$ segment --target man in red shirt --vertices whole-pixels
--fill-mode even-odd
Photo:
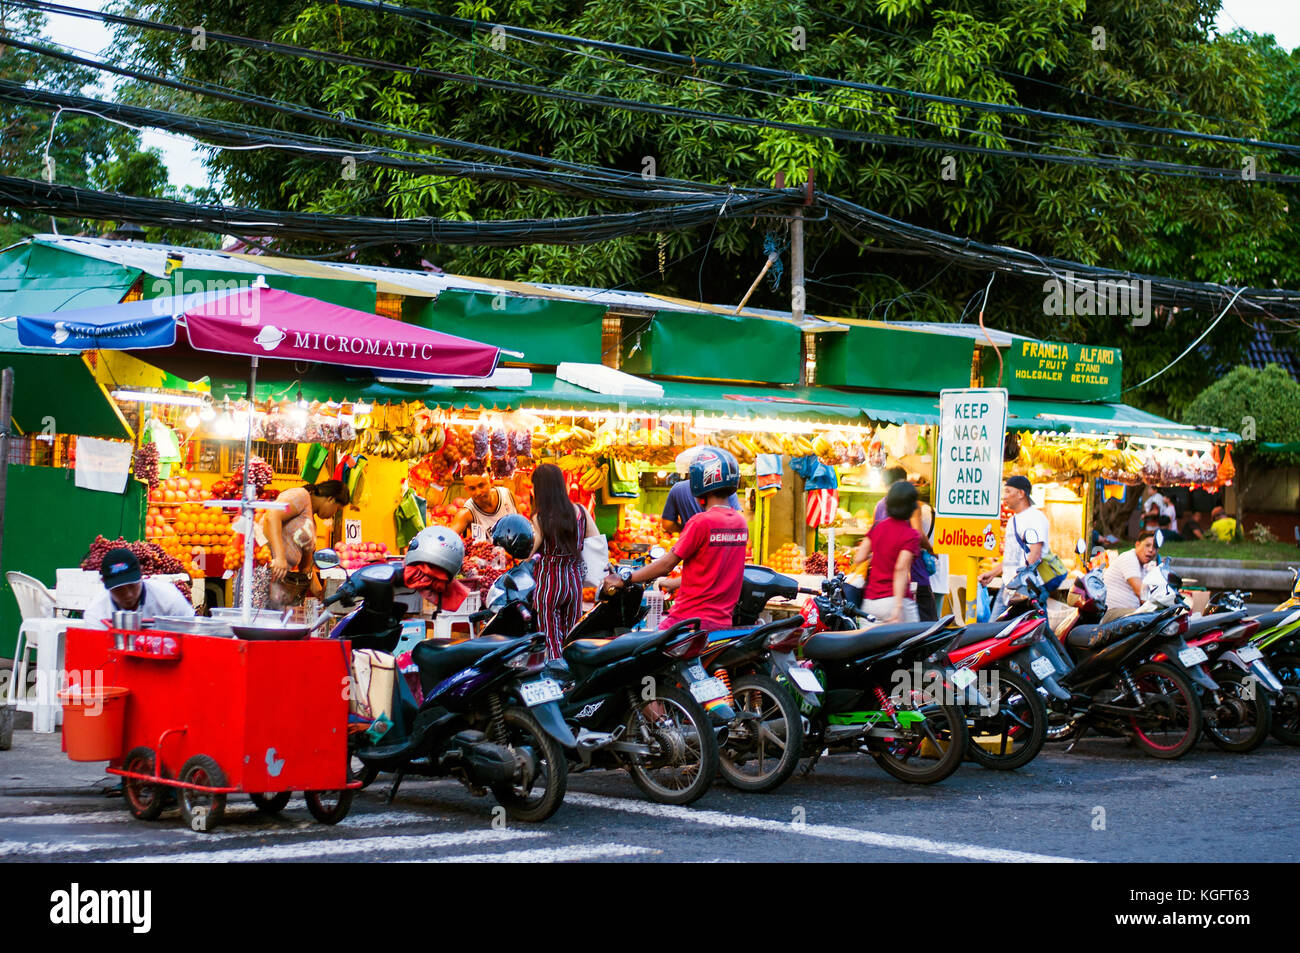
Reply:
[[[605,583],[610,588],[620,588],[625,580],[635,583],[647,582],[669,574],[679,563],[683,563],[682,581],[670,614],[661,621],[661,629],[686,619],[700,618],[704,630],[731,628],[732,614],[741,590],[748,533],[745,518],[728,504],[739,483],[738,464],[733,455],[720,448],[706,447],[696,455],[689,472],[692,494],[699,500],[704,511],[688,520],[672,550],[653,562],[624,576],[610,576]]]

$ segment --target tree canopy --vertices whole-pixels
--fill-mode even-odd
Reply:
[[[182,35],[122,27],[118,55],[138,67],[390,126],[618,170],[741,186],[769,185],[777,171],[796,183],[813,167],[818,187],[909,223],[1091,264],[1236,285],[1300,287],[1292,207],[1297,189],[1239,176],[1226,181],[1088,164],[1062,164],[956,151],[968,147],[1169,162],[1259,172],[1300,170],[1269,150],[1031,115],[1010,115],[903,96],[696,65],[674,65],[592,47],[576,49],[327,2],[252,3],[247,0],[162,0],[142,6],[148,17],[185,27]],[[1300,61],[1263,37],[1211,33],[1220,0],[1093,0],[743,0],[726,4],[687,0],[461,0],[450,11],[462,17],[789,71],[1055,112],[1241,137],[1298,139]],[[453,272],[601,286],[627,286],[720,302],[738,302],[772,247],[785,248],[787,221],[722,221],[712,230],[623,238],[593,246],[369,248],[356,251],[363,259],[410,266],[427,257]],[[525,187],[253,150],[213,152],[209,160],[231,202],[254,206],[388,217],[539,218],[626,210],[626,205]],[[914,320],[972,320],[989,276],[889,249],[818,220],[814,210],[806,230],[808,309],[822,314]],[[988,326],[1051,338],[1120,345],[1128,386],[1161,369],[1199,334],[1213,314],[1168,310],[1144,326],[1117,317],[1045,316],[1042,281],[998,279],[984,313]],[[916,148],[554,100],[382,68],[323,62],[196,38],[200,27],[454,73],[731,115],[938,141],[942,147]],[[1233,316],[1220,324],[1196,353],[1125,399],[1175,413],[1240,356],[1253,328]],[[436,155],[444,151],[401,136],[346,133],[327,123],[136,83],[128,96],[184,112]],[[762,286],[751,303],[781,309],[789,301],[788,283]],[[299,253],[339,253],[339,248],[281,246]]]

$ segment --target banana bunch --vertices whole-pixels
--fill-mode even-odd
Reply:
[[[586,490],[593,491],[606,485],[608,480],[609,468],[608,464],[596,465],[592,464],[579,475],[578,483]]]
[[[788,434],[781,437],[781,451],[793,457],[802,457],[816,454],[816,449],[812,442],[801,436]]]
[[[752,439],[744,435],[735,434],[731,435],[724,435],[720,434],[716,440],[716,444],[727,450],[735,456],[740,463],[753,463],[759,452],[766,452],[759,449]]]
[[[557,458],[553,461],[564,472],[585,471],[595,466],[594,460],[590,456],[568,453]]]
[[[363,432],[354,440],[347,444],[340,446],[340,453],[353,455],[368,454],[406,461],[419,459],[438,449],[441,445],[440,434],[417,434],[372,429]]]
[[[549,433],[546,439],[546,448],[558,454],[565,454],[591,443],[595,437],[594,431],[581,427],[574,426],[572,427],[561,427]]]

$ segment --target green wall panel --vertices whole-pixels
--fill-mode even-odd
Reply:
[[[305,277],[268,272],[263,277],[270,288],[284,291],[369,313],[375,313],[376,287],[373,282]],[[254,283],[258,275],[252,272],[179,268],[165,278],[146,277],[143,284],[143,297],[150,298],[228,288],[233,289]]]
[[[20,617],[17,605],[4,573],[16,570],[35,577],[53,590],[58,569],[78,566],[97,534],[136,540],[143,537],[147,493],[143,484],[130,478],[123,495],[76,488],[72,472],[62,468],[10,465],[8,479],[2,564],[0,571],[0,657],[12,658]]]
[[[936,392],[940,389],[969,386],[973,343],[968,337],[902,329],[852,325],[847,332],[817,335],[817,383],[821,385]]]
[[[138,270],[36,243],[28,243],[0,252],[0,316],[47,313],[60,310],[72,310],[119,302],[142,272]]]
[[[623,345],[622,370],[632,374],[789,384],[798,382],[802,333],[797,326],[786,322],[748,317],[668,311],[656,312],[649,329],[631,334],[625,323]]]
[[[522,353],[522,359],[506,354],[503,359],[537,365],[557,365],[562,362],[601,363],[603,306],[576,301],[448,290],[443,292],[434,300],[407,298],[403,318],[417,325]]]

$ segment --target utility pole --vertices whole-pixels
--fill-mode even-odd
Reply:
[[[791,310],[793,321],[800,329],[801,338],[799,376],[799,386],[803,387],[807,385],[807,338],[802,328],[805,316],[806,296],[804,280],[804,253],[803,208],[812,205],[814,176],[811,167],[807,172],[803,206],[795,208],[791,224]]]
[[[12,410],[14,379],[13,369],[6,367],[0,374],[0,565],[2,565],[3,554],[5,505],[7,501],[7,475],[10,446],[10,434],[12,423]]]

